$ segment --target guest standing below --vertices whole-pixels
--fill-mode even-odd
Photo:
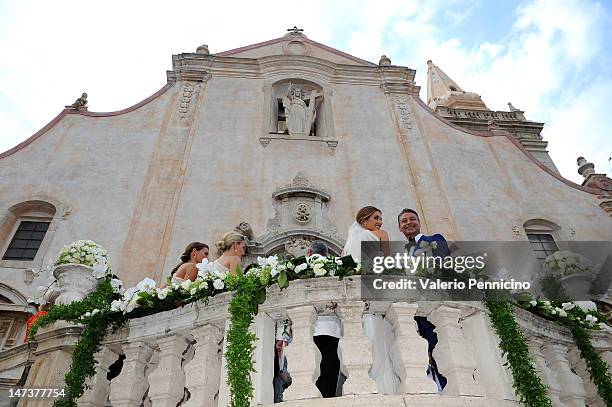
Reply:
[[[224,234],[220,241],[216,242],[216,247],[220,256],[218,259],[213,262],[213,266],[219,271],[232,274],[236,274],[238,266],[241,265],[242,257],[245,255],[246,247],[245,237],[241,234],[233,231]]]
[[[197,242],[191,242],[185,249],[180,258],[182,262],[172,270],[171,275],[173,281],[179,283],[187,279],[194,281],[197,276],[197,271],[196,264],[200,263],[204,259],[208,257],[209,253],[209,246],[203,243]]]
[[[285,335],[282,337],[275,340],[274,363],[273,390],[274,388],[274,403],[278,403],[283,401],[283,396],[284,390],[290,386],[292,381],[290,374],[288,372],[288,368],[287,359],[284,355],[284,348],[291,342],[291,338]]]
[[[446,239],[440,234],[436,234],[428,236],[422,234],[420,228],[420,220],[418,214],[415,210],[406,208],[402,210],[398,216],[398,228],[410,242],[413,242],[416,248],[422,242],[436,242],[437,246],[433,251],[432,255],[444,257],[450,255],[450,251]],[[448,381],[438,370],[436,362],[433,356],[433,351],[438,341],[435,325],[428,321],[426,317],[416,316],[414,318],[417,324],[419,335],[428,341],[428,347],[429,365],[426,374],[433,379],[438,388],[438,392],[442,392]]]
[[[325,242],[321,240],[315,240],[310,243],[306,253],[306,257],[310,257],[313,255],[317,255],[325,257],[329,256],[328,255],[328,248]]]

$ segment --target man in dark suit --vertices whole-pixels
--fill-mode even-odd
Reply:
[[[436,242],[436,246],[432,251],[433,256],[445,257],[450,255],[450,251],[446,239],[440,234],[436,234],[428,236],[422,234],[420,228],[420,222],[418,214],[415,210],[406,208],[402,210],[398,216],[398,227],[411,244],[410,245],[411,255],[415,247],[419,249],[419,244],[423,242]],[[436,383],[440,392],[447,385],[447,379],[438,371],[436,362],[432,355],[438,340],[434,325],[425,317],[419,316],[415,316],[415,320],[417,324],[419,335],[428,341],[429,366],[427,370],[427,375],[431,377]]]

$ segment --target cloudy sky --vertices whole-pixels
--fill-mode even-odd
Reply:
[[[612,47],[604,45],[612,43],[612,5],[610,1],[570,0],[482,1],[323,1],[283,2],[245,2],[163,1],[0,1],[0,151],[5,151],[31,136],[86,90],[91,111],[113,111],[135,104],[164,86],[172,54],[194,51],[199,44],[206,43],[214,53],[282,36],[288,27],[301,26],[309,38],[373,62],[385,53],[395,64],[415,68],[422,98],[426,99],[426,61],[430,58],[465,90],[479,93],[490,108],[507,111],[507,101],[525,111],[529,120],[546,122],[543,136],[548,140],[552,158],[566,178],[580,183],[581,178],[576,172],[576,157],[581,154],[594,163],[598,172],[612,173],[612,133],[607,124],[611,109],[612,83]]]

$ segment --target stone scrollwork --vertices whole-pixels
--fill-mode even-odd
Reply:
[[[397,108],[399,114],[399,118],[400,122],[404,128],[409,130],[412,129],[413,124],[411,110],[406,97],[401,95],[396,95],[395,100]]]
[[[179,99],[179,117],[182,119],[188,118],[190,114],[190,107],[193,94],[195,90],[195,86],[193,82],[186,81],[183,85],[181,97]]]

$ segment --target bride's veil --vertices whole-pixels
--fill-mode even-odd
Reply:
[[[349,228],[346,243],[343,250],[343,255],[350,255],[356,260],[360,260],[361,254],[361,236],[363,228],[358,222],[354,221]]]

